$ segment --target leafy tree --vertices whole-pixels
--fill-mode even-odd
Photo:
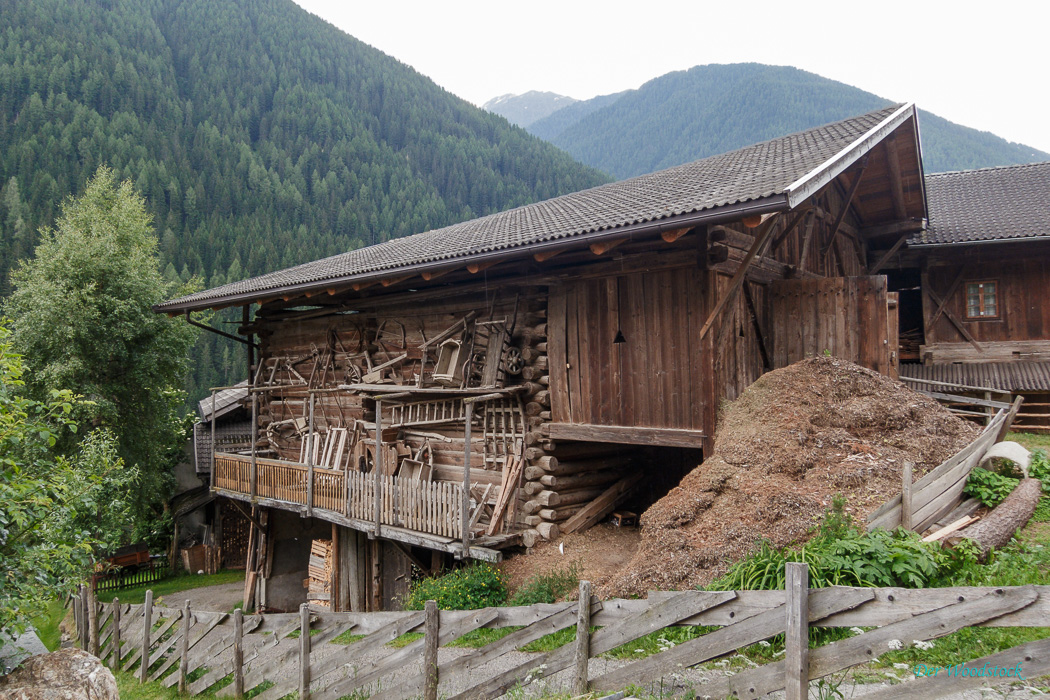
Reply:
[[[67,200],[54,229],[44,228],[33,259],[23,263],[11,276],[15,287],[5,306],[14,323],[13,343],[32,370],[26,386],[38,401],[57,389],[71,389],[89,400],[77,406],[76,417],[94,428],[110,429],[117,440],[117,452],[126,464],[139,468],[142,476],[138,483],[140,515],[159,512],[170,491],[172,467],[178,458],[184,434],[180,412],[184,396],[180,387],[188,367],[187,354],[197,331],[183,321],[155,314],[150,307],[164,298],[187,291],[165,282],[158,266],[157,245],[146,204],[129,182],[118,183],[113,172],[101,166],[80,198]]]
[[[132,488],[137,478],[136,470],[126,468],[116,453],[116,441],[107,430],[95,430],[67,456],[54,453],[57,441],[77,431],[73,415],[80,400],[67,390],[53,390],[43,402],[24,396],[23,359],[12,351],[9,327],[0,324],[0,629],[21,630],[29,619],[40,612],[49,601],[66,593],[88,574],[98,552],[115,546],[131,527]]]

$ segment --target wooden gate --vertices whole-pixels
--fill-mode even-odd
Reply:
[[[774,370],[801,360],[825,354],[846,359],[884,374],[890,374],[893,365],[889,337],[889,301],[886,278],[882,276],[856,277],[774,281],[770,286],[769,300],[772,337],[772,361]]]

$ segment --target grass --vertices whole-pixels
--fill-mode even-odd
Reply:
[[[56,599],[50,603],[44,614],[32,620],[32,624],[38,636],[47,649],[53,651],[58,648],[61,640],[60,624],[68,613],[62,601]]]
[[[107,603],[112,601],[115,596],[125,603],[140,604],[145,601],[145,594],[148,589],[153,589],[155,603],[161,598],[182,591],[202,587],[244,581],[244,571],[224,570],[215,574],[209,575],[184,574],[141,586],[106,592],[97,594],[99,601]]]
[[[1046,450],[1050,453],[1050,433],[1046,434],[1042,434],[1022,432],[1014,432],[1010,431],[1007,435],[1005,439],[1011,441],[1017,442],[1029,450],[1040,449]]]
[[[114,673],[117,683],[120,700],[184,700],[184,696],[180,696],[176,686],[170,688],[166,687],[159,681],[148,682],[141,685],[133,672],[118,671]],[[214,684],[203,692],[192,697],[208,700],[215,699],[219,690],[232,682],[232,674]],[[245,693],[245,699],[249,700],[275,684],[270,681],[266,681]],[[197,679],[190,673],[189,678],[190,682]],[[204,669],[198,669],[197,677],[201,677],[204,673],[198,673]]]

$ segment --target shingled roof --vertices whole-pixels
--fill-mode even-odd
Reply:
[[[401,238],[193,294],[155,306],[161,312],[201,309],[216,305],[244,303],[268,296],[364,279],[397,270],[415,270],[520,250],[528,252],[552,243],[578,237],[588,239],[662,227],[693,225],[713,213],[729,210],[738,218],[748,214],[785,210],[792,207],[842,171],[896,127],[915,114],[913,104],[891,106],[862,115],[679,166],[539,202],[438,229]]]
[[[1050,237],[1050,162],[1032,164],[933,174],[926,177],[929,218],[928,229],[909,240],[908,246],[941,245]]]

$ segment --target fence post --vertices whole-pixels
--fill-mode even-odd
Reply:
[[[243,613],[241,608],[234,609],[234,631],[233,650],[234,696],[238,698],[243,697],[244,691],[243,650]]]
[[[438,682],[438,653],[440,616],[437,605],[436,600],[428,600],[425,604],[425,638],[423,656],[424,685],[422,699],[427,700],[437,700]]]
[[[470,497],[470,472],[472,440],[471,432],[474,403],[471,399],[464,399],[465,428],[464,447],[464,467],[462,483],[460,525],[462,532],[463,558],[468,560],[470,549],[469,505]]]
[[[98,622],[98,607],[92,580],[92,585],[87,586],[86,593],[87,606],[88,646],[89,653],[96,657],[100,656],[100,650]]]
[[[310,672],[310,619],[309,606],[306,602],[300,605],[300,669],[299,700],[310,700],[310,685],[311,681]]]
[[[145,597],[145,601],[143,605],[143,633],[141,643],[141,654],[139,674],[140,678],[140,683],[145,683],[148,677],[150,640],[153,602],[153,590],[147,589]]]
[[[83,584],[79,584],[73,598],[74,625],[76,630],[78,641],[80,648],[86,650],[87,646],[84,631],[84,610],[82,603],[84,596],[84,588]]]
[[[111,635],[113,648],[113,656],[111,660],[112,668],[119,670],[121,662],[121,622],[120,618],[121,614],[121,609],[118,597],[114,597],[111,603],[112,609],[112,631]]]
[[[376,539],[381,536],[381,517],[382,507],[381,502],[383,462],[382,419],[382,400],[378,396],[375,400],[375,409],[376,413],[375,422],[376,435],[375,440],[375,451],[373,468],[374,486],[373,490],[374,506],[374,528],[373,535]]]
[[[789,561],[786,565],[786,585],[785,589],[787,613],[785,633],[786,662],[785,696],[786,700],[806,700],[808,696],[809,674],[808,643],[808,564]]]
[[[185,694],[186,690],[188,673],[188,661],[189,639],[191,619],[190,600],[185,600],[183,609],[182,632],[182,637],[180,643],[180,660],[178,690],[179,694]]]
[[[579,586],[578,611],[575,645],[575,666],[574,691],[575,695],[585,695],[588,691],[589,673],[588,668],[590,652],[590,623],[591,601],[591,582],[581,580]]]
[[[306,509],[308,517],[312,517],[312,513],[314,497],[314,452],[316,443],[315,422],[315,393],[311,390],[309,394],[309,430],[307,438],[307,451],[306,455],[307,473],[307,486]]]
[[[901,513],[901,527],[908,530],[912,529],[913,525],[912,491],[913,463],[909,461],[905,461],[903,465],[902,480]]]

